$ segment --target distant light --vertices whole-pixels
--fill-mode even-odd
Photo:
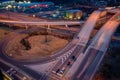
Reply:
[[[33,5],[36,7],[37,7],[37,5]]]
[[[8,6],[6,6],[6,9],[8,9]]]
[[[13,6],[13,8],[16,8],[16,6]]]
[[[20,10],[20,6],[16,6],[19,8]]]
[[[26,1],[23,2],[26,3]]]
[[[12,5],[9,5],[6,7],[11,8],[12,8]]]
[[[33,14],[34,19],[35,17],[37,16]]]
[[[45,7],[46,8],[50,6],[46,4],[45,4],[38,4],[39,7]]]
[[[31,3],[29,0],[28,3]]]
[[[70,14],[69,17],[69,19],[73,19],[73,14]]]
[[[53,18],[54,17],[58,16],[56,14],[52,14]]]
[[[81,19],[80,15],[78,18],[77,16],[77,19]]]
[[[74,18],[72,17],[74,16],[69,16],[70,19]]]
[[[24,2],[19,1],[18,3],[20,4]]]
[[[30,8],[34,8],[34,6],[30,6]]]
[[[46,7],[48,7],[47,3],[45,6]]]

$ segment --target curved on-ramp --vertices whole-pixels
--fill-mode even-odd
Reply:
[[[92,40],[92,42],[89,46],[85,53],[85,59],[87,59],[89,60],[85,62],[83,59],[83,61],[85,65],[86,66],[80,69],[86,68],[85,69],[81,71],[83,72],[77,72],[79,77],[75,80],[93,80],[93,77],[100,64],[100,63],[102,60],[109,45],[109,43],[113,34],[118,26],[120,25],[120,19],[118,22],[117,16],[120,16],[120,13],[118,13],[114,15],[107,23],[102,26],[102,27],[95,36]],[[86,55],[91,54],[88,56]],[[94,51],[92,52],[89,51]]]
[[[80,31],[77,36],[78,42],[77,44],[82,45],[84,45],[84,47],[83,50],[84,49],[86,45],[93,30],[95,26],[98,19],[99,19],[102,12],[103,11],[96,10],[98,11],[94,11],[87,20]],[[66,74],[66,76],[65,74],[66,78],[68,77],[72,77],[78,69],[81,62],[81,57],[79,58],[79,57],[81,54],[77,57],[80,59],[77,59],[76,61],[69,70]],[[82,50],[81,51],[78,53],[82,53]]]
[[[93,80],[94,75],[98,68],[105,54],[105,52],[106,52],[110,42],[111,38],[113,34],[116,30],[117,28],[120,24],[120,18],[118,21],[118,16],[120,16],[120,12],[117,13],[104,25],[103,26],[100,30],[96,35],[93,40],[93,44],[92,42],[91,47],[97,50],[100,50],[98,51],[102,53],[96,53],[96,57],[95,58],[92,62],[90,66],[88,68],[84,76],[83,80],[89,80],[87,79],[92,80]]]
[[[87,43],[92,32],[96,24],[97,20],[101,17],[102,11],[97,10],[99,11],[94,11],[87,20],[83,26],[83,27],[79,32],[77,36],[80,40],[80,42],[86,44]]]

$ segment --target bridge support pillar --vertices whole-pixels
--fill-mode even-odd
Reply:
[[[9,29],[11,26],[9,23],[8,25]]]
[[[28,25],[25,25],[25,29],[27,30],[28,29]]]
[[[65,26],[66,27],[68,27],[67,23]]]
[[[49,24],[47,28],[50,29],[50,25]]]

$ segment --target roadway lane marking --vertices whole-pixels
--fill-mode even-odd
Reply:
[[[97,50],[93,48],[88,48],[90,49],[86,52],[86,56],[83,60],[79,68],[80,73],[77,75],[77,79],[82,79],[85,73],[85,72],[89,66],[92,62],[99,51],[100,50]]]

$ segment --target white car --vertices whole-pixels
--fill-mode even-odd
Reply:
[[[61,73],[63,74],[65,72],[65,68],[64,66],[60,72]]]

